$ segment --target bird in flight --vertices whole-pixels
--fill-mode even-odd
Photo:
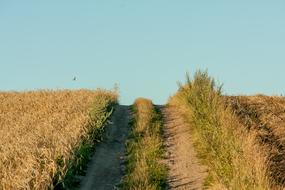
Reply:
[[[74,76],[73,81],[76,81],[78,79],[75,77]]]

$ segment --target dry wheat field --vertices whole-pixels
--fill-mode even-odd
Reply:
[[[43,91],[17,92],[0,92],[0,189],[44,189],[53,188],[54,178],[60,178],[64,176],[69,166],[69,161],[73,159],[74,150],[80,146],[83,139],[88,138],[90,127],[96,127],[96,125],[91,125],[98,121],[103,122],[107,116],[106,109],[111,103],[117,102],[117,93],[103,90],[90,91],[92,90],[77,90],[73,91],[69,90],[52,91],[42,90]],[[89,113],[93,112],[93,116]],[[100,122],[97,126],[101,125]]]
[[[268,172],[271,178],[271,182],[276,186],[282,188],[285,184],[285,98],[283,97],[273,96],[258,95],[254,96],[241,96],[225,97],[227,102],[232,108],[240,120],[242,122],[249,132],[253,132],[257,133],[257,137],[260,145],[262,146],[262,150],[267,154],[268,160],[267,162]]]

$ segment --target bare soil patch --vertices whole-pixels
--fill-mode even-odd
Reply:
[[[164,143],[166,150],[167,156],[166,162],[168,166],[169,170],[168,183],[169,189],[182,190],[191,190],[202,189],[203,185],[203,182],[207,175],[205,167],[200,164],[195,152],[191,138],[190,128],[188,124],[184,121],[182,117],[174,107],[169,106],[162,106],[161,111],[163,116],[164,126]]]

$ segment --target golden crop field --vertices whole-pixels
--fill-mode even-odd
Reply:
[[[256,96],[240,96],[226,97],[227,102],[235,111],[240,120],[249,131],[255,131],[258,135],[258,139],[263,148],[266,153],[268,158],[267,163],[270,177],[273,184],[280,187],[281,190],[285,185],[285,141],[284,139],[285,135],[285,101],[284,97],[277,97],[269,96],[260,95]]]
[[[99,90],[94,91],[86,90],[79,90],[73,91],[69,90],[53,91],[41,90],[43,91],[36,91],[17,93],[19,92],[0,92],[0,189],[48,189],[53,185],[55,176],[63,177],[69,166],[69,162],[73,157],[74,150],[79,147],[82,140],[88,138],[91,128],[95,126],[101,127],[107,116],[107,107],[117,102],[117,94],[111,91]],[[97,120],[100,123],[96,124]]]

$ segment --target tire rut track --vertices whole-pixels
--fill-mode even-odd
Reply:
[[[181,115],[177,111],[174,107],[162,106],[161,108],[161,112],[163,116],[164,128],[164,145],[166,149],[166,163],[169,169],[168,183],[169,187],[168,189],[183,190],[194,190],[203,189],[203,182],[207,175],[206,168],[200,164],[195,152],[191,139],[190,128],[184,121]]]
[[[126,106],[118,105],[115,110],[111,118],[111,122],[106,127],[104,136],[103,141],[99,143],[96,147],[95,152],[87,168],[86,175],[83,179],[81,183],[80,190],[108,190],[115,189],[120,182],[124,174],[124,160],[126,153],[125,143],[128,137],[128,134],[130,129],[128,125],[129,121],[130,113],[130,107]]]

